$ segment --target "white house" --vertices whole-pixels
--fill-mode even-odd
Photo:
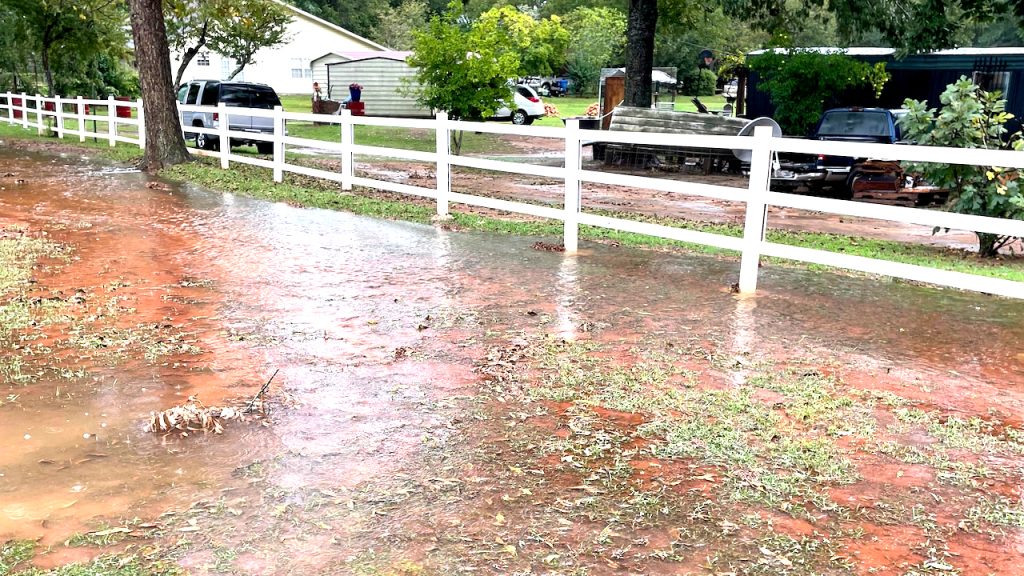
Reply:
[[[274,0],[291,13],[293,17],[287,28],[284,44],[275,47],[262,49],[255,54],[254,61],[247,65],[234,80],[268,84],[280,94],[308,94],[312,92],[313,74],[311,62],[329,51],[337,53],[387,51],[387,48],[279,0]],[[183,83],[193,79],[213,79],[226,80],[237,65],[234,61],[205,48],[191,61],[182,78]],[[172,74],[176,73],[180,60],[180,55],[171,54]]]

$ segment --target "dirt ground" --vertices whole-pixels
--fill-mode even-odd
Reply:
[[[757,298],[729,294],[733,265],[718,259],[596,247],[578,258],[532,248],[532,243],[236,198],[50,157],[4,156],[21,183],[0,194],[0,257],[13,273],[4,278],[0,409],[0,574],[83,563],[56,575],[267,574],[438,575],[442,574],[1015,575],[1024,556],[1024,354],[1024,311],[1018,302],[807,271],[767,270]],[[248,400],[276,369],[267,418],[224,421],[225,433],[154,434],[144,429],[150,415],[197,395],[210,406]]]

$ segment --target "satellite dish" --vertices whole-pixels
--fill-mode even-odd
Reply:
[[[756,127],[765,126],[771,127],[773,137],[782,137],[782,130],[778,123],[771,118],[767,117],[761,117],[753,120],[748,123],[739,131],[738,136],[753,136]],[[748,149],[733,149],[733,155],[742,162],[748,163],[751,161],[752,151]]]

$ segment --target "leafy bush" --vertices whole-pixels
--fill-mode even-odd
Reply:
[[[700,69],[697,75],[695,90],[692,95],[699,96],[711,96],[715,94],[715,91],[718,77],[715,73],[708,69]]]
[[[1004,124],[1014,116],[1005,111],[1006,102],[999,92],[986,92],[964,76],[940,94],[941,111],[927,107],[927,103],[909,99],[903,105],[909,112],[899,120],[905,139],[916,144],[948,147],[1024,150],[1024,137],[1021,132],[1009,134]],[[908,171],[920,173],[929,183],[950,190],[949,210],[959,213],[1024,220],[1024,193],[1021,189],[1019,170],[994,167],[926,163],[906,166]],[[979,254],[984,257],[996,257],[1000,248],[1014,241],[1013,237],[982,233],[976,233],[979,240]]]
[[[759,89],[767,93],[776,110],[774,118],[787,134],[806,135],[816,123],[826,109],[837,106],[843,93],[854,93],[862,99],[878,98],[885,83],[890,78],[882,62],[872,66],[842,54],[824,54],[803,50],[791,50],[783,52],[768,52],[751,59],[750,67],[760,75]],[[863,101],[855,103],[863,105]]]

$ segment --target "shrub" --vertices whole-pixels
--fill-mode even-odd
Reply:
[[[882,62],[873,66],[842,54],[824,54],[803,50],[791,50],[784,52],[769,52],[757,56],[750,61],[749,66],[760,75],[759,89],[767,93],[776,110],[774,118],[787,134],[806,135],[816,123],[824,111],[839,104],[844,93],[853,94],[862,99],[878,98],[885,83],[890,78]],[[863,105],[863,101],[855,103]]]
[[[1004,124],[1014,116],[1005,111],[1006,102],[999,92],[986,92],[964,76],[940,94],[941,111],[926,107],[928,103],[907,99],[903,105],[910,112],[899,120],[905,139],[916,144],[948,147],[1024,150],[1024,140],[1021,132],[1009,134]],[[1024,220],[1024,192],[1020,189],[1019,170],[994,167],[926,163],[907,165],[907,171],[920,173],[929,183],[950,190],[949,210],[959,213]],[[984,257],[996,257],[1000,248],[1014,241],[1013,237],[982,233],[976,233],[979,241],[979,254]]]

